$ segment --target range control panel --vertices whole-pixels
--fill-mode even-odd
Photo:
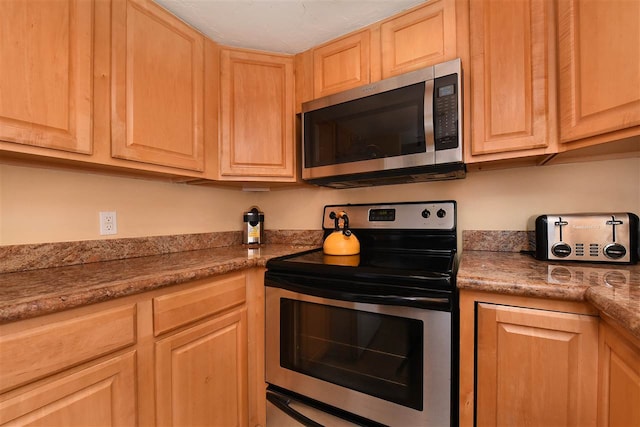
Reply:
[[[357,204],[333,205],[325,206],[323,220],[323,229],[327,230],[334,228],[335,222],[331,217],[331,212],[343,212],[347,214],[350,228],[367,229],[407,229],[456,230],[456,201],[436,201],[434,202],[415,202],[380,204]]]
[[[546,215],[539,216],[536,220],[536,258],[543,260],[557,260],[618,263],[635,264],[638,260],[638,217],[631,213],[599,213],[597,214],[580,214]]]

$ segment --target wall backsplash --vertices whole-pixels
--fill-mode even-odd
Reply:
[[[452,199],[458,201],[458,229],[463,230],[533,230],[533,220],[538,214],[606,210],[640,212],[640,158],[625,159],[477,172],[471,172],[462,180],[422,183],[343,190],[337,190],[307,186],[293,189],[251,193],[237,190],[116,177],[94,174],[5,165],[0,165],[0,245],[104,239],[99,233],[98,211],[117,211],[118,238],[228,231],[242,230],[242,212],[252,205],[258,205],[265,214],[265,230],[311,230],[320,228],[323,205],[338,203],[366,203]]]

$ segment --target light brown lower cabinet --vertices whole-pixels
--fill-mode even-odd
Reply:
[[[595,426],[597,418],[598,354],[598,315],[585,304],[479,293],[461,292],[461,306],[460,425],[467,426],[475,425],[482,426]]]
[[[617,427],[640,426],[640,341],[626,334],[617,327],[606,321],[602,321],[600,327],[600,344],[598,410],[598,426],[603,427]]]
[[[173,335],[156,343],[156,388],[157,392],[156,405],[158,425],[189,426],[243,426],[247,424],[247,351],[246,328],[247,318],[246,307],[230,313]]]
[[[163,289],[30,319],[0,325],[0,426],[36,425],[51,427],[100,425],[105,426],[265,426],[264,341],[263,268],[253,269],[197,280]]]

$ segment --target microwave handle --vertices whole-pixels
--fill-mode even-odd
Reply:
[[[426,153],[435,153],[434,123],[434,79],[425,80],[424,109],[424,125],[425,143]]]
[[[266,399],[271,403],[290,417],[302,424],[306,427],[324,427],[323,425],[316,422],[309,418],[292,408],[289,404],[290,400],[283,396],[267,390]]]

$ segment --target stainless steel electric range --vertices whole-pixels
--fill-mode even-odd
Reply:
[[[456,201],[436,201],[380,204],[324,206],[323,227],[326,236],[334,231],[336,212],[348,214],[351,230],[360,242],[361,249],[358,255],[328,256],[319,249],[269,260],[265,277],[266,293],[266,380],[268,384],[267,425],[355,425],[440,426],[457,424],[458,362],[458,306],[455,279],[457,259]]]

